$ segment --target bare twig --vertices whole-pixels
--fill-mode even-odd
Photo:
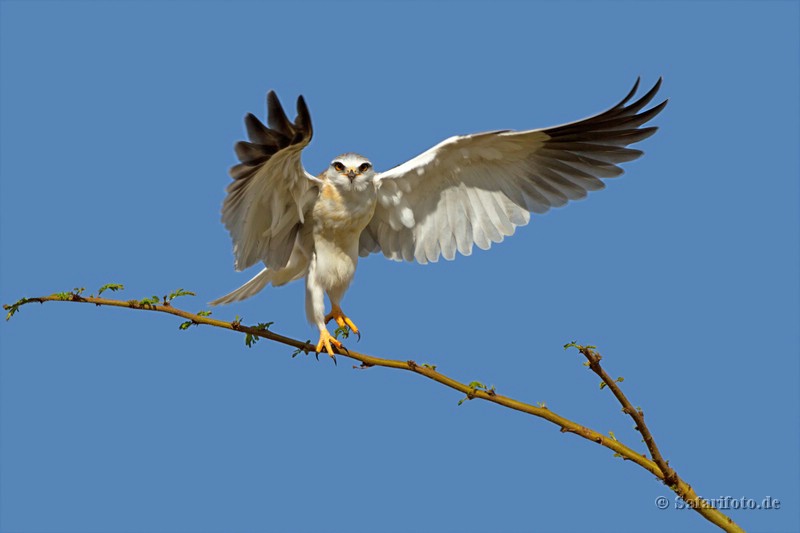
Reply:
[[[589,368],[601,377],[623,406],[623,411],[632,417],[652,456],[652,460],[615,440],[557,414],[543,405],[538,406],[530,405],[496,393],[494,387],[488,388],[479,382],[462,383],[437,371],[435,365],[419,364],[412,360],[403,361],[376,357],[345,349],[335,351],[340,355],[354,359],[362,364],[357,368],[367,368],[376,366],[411,371],[465,394],[467,399],[480,399],[544,419],[560,427],[561,432],[574,434],[612,450],[624,459],[632,461],[661,480],[706,519],[726,531],[735,532],[743,531],[734,521],[697,495],[690,485],[683,481],[662,457],[649,430],[644,422],[643,412],[633,407],[617,385],[617,381],[610,378],[600,365],[600,355],[590,346],[581,346],[571,342],[567,347],[574,346],[588,359]],[[263,338],[297,348],[297,352],[314,352],[315,346],[308,341],[303,342],[269,331],[269,324],[250,326],[242,325],[240,319],[229,322],[209,318],[209,312],[191,313],[172,306],[171,301],[174,297],[191,294],[180,290],[161,300],[157,297],[126,301],[90,296],[82,296],[83,289],[76,289],[71,292],[59,293],[48,296],[33,298],[23,298],[14,304],[2,306],[8,311],[7,319],[14,315],[21,306],[35,302],[68,301],[167,313],[186,319],[181,328],[203,324],[244,333],[250,341],[250,346],[255,338]],[[119,290],[122,285],[107,285],[102,289]]]
[[[630,416],[636,424],[635,429],[641,434],[653,460],[659,467],[664,474],[664,483],[674,489],[680,481],[675,471],[669,465],[660,452],[644,419],[644,412],[639,408],[635,408],[621,390],[616,379],[612,379],[602,367],[600,363],[602,356],[596,352],[594,346],[584,346],[570,343],[575,347],[587,358],[590,370],[597,374],[612,392],[622,406],[622,411]]]
[[[644,419],[644,411],[638,407],[634,407],[622,391],[618,384],[623,378],[612,379],[601,365],[602,356],[596,351],[596,347],[579,345],[573,342],[566,345],[565,348],[574,347],[587,359],[589,369],[600,377],[604,386],[609,388],[622,406],[623,413],[628,414],[635,422],[635,429],[641,434],[653,460],[662,474],[658,477],[669,487],[693,508],[699,512],[703,508],[711,507],[711,503],[700,497],[689,484],[682,480],[661,453]],[[733,522],[721,513],[717,514],[705,514],[701,512],[703,516],[720,527],[727,530]]]

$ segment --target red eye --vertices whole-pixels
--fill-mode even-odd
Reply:
[[[337,172],[341,172],[345,169],[344,165],[340,162],[337,161],[333,163],[333,167]]]
[[[359,166],[359,171],[363,173],[364,172],[365,172],[371,168],[371,164],[365,162]]]

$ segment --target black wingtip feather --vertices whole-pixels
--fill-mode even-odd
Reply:
[[[311,140],[312,130],[310,114],[302,96],[298,97],[298,115],[293,124],[288,118],[275,92],[271,90],[267,93],[267,126],[251,113],[246,114],[244,121],[250,142],[241,141],[235,144],[234,148],[237,156],[243,165],[236,165],[230,169],[231,176],[235,179],[243,179],[252,175],[255,166],[264,163],[281,150],[296,144],[307,144]]]
[[[640,99],[626,107],[624,111],[626,115],[632,115],[636,113],[647,105],[654,97],[657,93],[661,86],[662,82],[662,78],[660,76],[659,78],[652,88],[644,95]]]
[[[654,106],[646,111],[639,113],[637,116],[644,119],[642,123],[645,123],[660,113],[666,106],[668,102],[668,99],[665,100],[655,106]]]
[[[612,107],[592,118],[599,120],[604,120],[611,117],[617,117],[620,113],[624,113],[629,109],[637,104],[637,102],[626,107],[626,104],[631,100],[638,90],[641,82],[641,77],[638,76],[632,88],[622,100]],[[650,92],[654,89],[657,91],[660,86],[662,78],[660,77],[653,89]]]
[[[295,127],[304,137],[308,135],[309,139],[313,134],[313,129],[310,116],[310,113],[304,98],[301,94],[297,101],[297,117],[295,120]]]
[[[290,138],[294,137],[290,122],[275,92],[274,91],[270,91],[267,96],[268,117],[267,118],[269,127],[285,135]]]
[[[255,165],[268,159],[271,155],[268,147],[244,141],[239,141],[234,145],[235,152],[239,160],[243,163],[249,165]]]
[[[275,138],[272,131],[267,128],[256,116],[251,113],[247,113],[244,120],[249,140],[254,143],[265,145],[275,144]]]
[[[635,95],[638,90],[641,81],[641,77],[637,76],[636,80],[632,88],[626,96],[615,106],[611,109],[617,109],[621,108]]]
[[[579,136],[589,132],[610,131],[640,126],[655,117],[667,104],[667,100],[641,113],[637,113],[652,100],[662,85],[662,78],[660,78],[649,91],[636,101],[628,104],[640,85],[638,77],[632,89],[620,103],[605,111],[589,118],[560,126],[545,129],[544,132],[554,138],[565,136]]]

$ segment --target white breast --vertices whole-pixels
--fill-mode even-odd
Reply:
[[[360,234],[372,218],[375,209],[377,196],[373,185],[361,191],[343,191],[328,183],[324,183],[312,212],[313,235],[316,260],[315,276],[320,284],[327,290],[337,287],[346,288],[352,280],[358,259],[358,247]]]

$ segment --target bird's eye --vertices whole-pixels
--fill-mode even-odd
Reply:
[[[363,163],[359,166],[359,171],[363,173],[364,172],[365,172],[371,168],[371,164],[367,162]]]
[[[333,163],[333,167],[337,172],[341,172],[343,171],[345,167],[344,166],[341,162],[337,161]]]

